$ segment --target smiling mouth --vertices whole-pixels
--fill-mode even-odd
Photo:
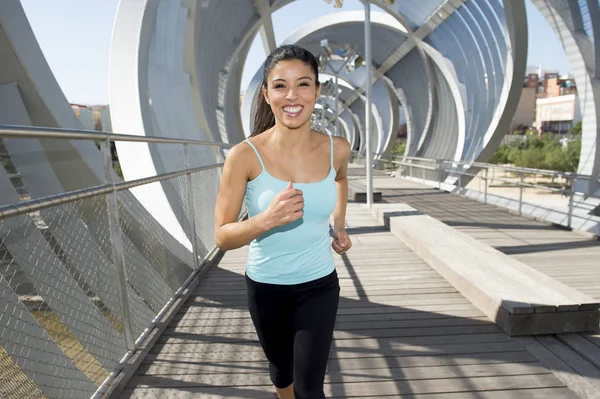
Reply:
[[[289,116],[297,116],[301,114],[304,107],[300,106],[287,106],[283,108],[284,113]]]

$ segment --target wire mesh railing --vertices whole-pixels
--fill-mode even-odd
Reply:
[[[20,169],[10,164],[9,152],[4,155],[0,176],[0,398],[79,398],[102,397],[109,393],[116,377],[182,291],[215,251],[214,232],[214,212],[222,165],[221,150],[229,145],[197,141],[120,135],[93,132],[8,126],[0,126],[0,138],[75,140],[92,140],[101,142],[105,184],[28,200],[13,182]],[[117,181],[110,152],[110,140],[120,140],[183,146],[185,169],[132,181]],[[159,185],[169,198],[187,240],[175,239],[139,201],[131,189]],[[189,155],[190,146],[210,146],[216,149],[215,162],[209,165],[190,168]]]

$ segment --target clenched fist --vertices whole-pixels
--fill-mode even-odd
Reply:
[[[276,194],[269,206],[265,212],[266,220],[269,227],[272,228],[287,224],[299,219],[304,215],[303,211],[304,203],[303,194],[301,190],[293,188],[293,183],[289,182],[287,188],[277,194]]]
[[[342,254],[349,250],[352,245],[352,242],[345,230],[345,229],[334,228],[332,236],[333,236],[332,247],[335,251],[337,253],[341,255]]]

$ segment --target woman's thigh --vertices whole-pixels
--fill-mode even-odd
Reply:
[[[274,385],[279,388],[284,388],[290,385],[293,379],[293,346],[294,340],[292,326],[292,309],[287,298],[280,294],[279,290],[270,285],[257,283],[247,277],[247,287],[249,311],[261,345],[268,361],[271,379]]]
[[[328,277],[324,282],[304,297],[294,312],[293,326],[295,339],[294,344],[294,384],[298,396],[302,397],[318,398],[322,396],[323,385],[333,334],[338,306],[340,290],[336,272]]]

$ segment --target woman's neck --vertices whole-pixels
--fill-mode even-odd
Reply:
[[[297,151],[310,150],[312,130],[310,124],[307,124],[297,129],[289,129],[284,126],[275,125],[271,136],[274,146],[279,150],[286,152],[292,150]]]

